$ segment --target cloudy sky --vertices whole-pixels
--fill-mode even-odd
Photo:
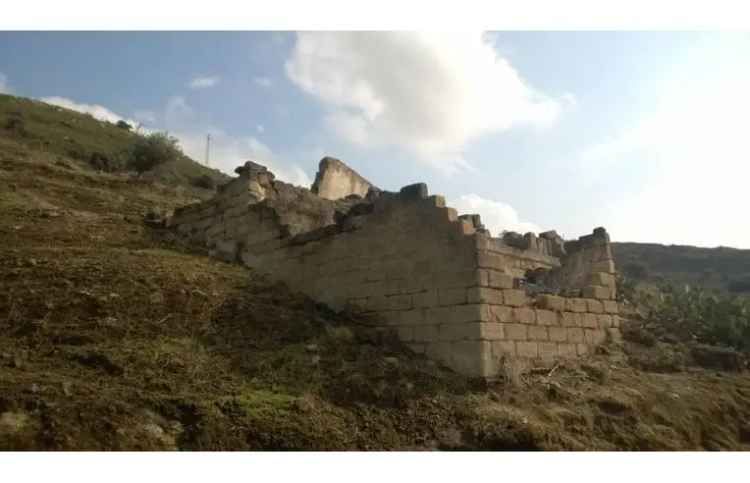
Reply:
[[[455,34],[391,33],[42,33],[0,32],[0,92],[36,98],[112,121],[124,119],[176,135],[187,153],[203,161],[206,133],[213,135],[211,164],[229,173],[247,158],[266,164],[283,180],[309,185],[321,156],[330,155],[342,159],[380,187],[391,190],[422,180],[464,214],[478,212],[492,232],[558,230],[566,239],[588,233],[596,226],[605,226],[615,240],[750,248],[750,228],[746,214],[750,176],[750,33],[606,33],[484,32]]]

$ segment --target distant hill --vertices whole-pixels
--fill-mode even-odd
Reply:
[[[130,129],[96,119],[92,116],[31,99],[0,94],[0,141],[4,138],[16,144],[83,162],[95,168],[105,168],[109,171],[123,170],[127,151],[132,146],[139,135]],[[202,165],[185,155],[176,159],[164,163],[145,173],[142,177],[171,185],[182,185],[194,189],[198,179],[205,176],[211,178],[214,184],[222,184],[231,178],[220,171]]]
[[[613,243],[613,250],[618,269],[627,276],[642,281],[670,281],[702,286],[707,288],[738,293],[750,293],[750,251],[725,247],[711,248],[677,245],[665,245],[646,243]]]

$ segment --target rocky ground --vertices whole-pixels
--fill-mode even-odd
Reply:
[[[672,346],[632,338],[622,346],[611,345],[590,358],[518,374],[513,383],[470,381],[408,351],[394,339],[372,331],[346,315],[337,314],[242,267],[215,261],[173,239],[168,232],[145,225],[143,216],[155,207],[167,210],[193,200],[184,190],[124,175],[98,173],[70,158],[23,146],[0,135],[0,448],[7,450],[146,450],[169,449],[224,450],[269,449],[619,450],[750,449],[750,377],[744,372],[700,368],[687,358],[673,364],[670,354],[683,352]]]

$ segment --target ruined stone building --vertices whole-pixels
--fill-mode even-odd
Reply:
[[[181,235],[208,247],[212,256],[245,264],[337,310],[350,310],[364,315],[377,326],[392,329],[409,347],[469,376],[495,377],[507,361],[570,358],[589,352],[608,337],[619,337],[619,320],[615,294],[615,269],[608,235],[602,227],[573,241],[565,241],[552,230],[538,235],[507,233],[496,239],[482,225],[479,215],[459,215],[438,195],[429,196],[426,184],[405,186],[397,193],[380,190],[339,160],[324,158],[310,190],[280,182],[264,167],[249,161],[235,170],[240,176],[221,188],[213,199],[177,209],[168,224]]]

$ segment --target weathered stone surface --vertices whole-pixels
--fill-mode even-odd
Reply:
[[[540,342],[538,345],[538,352],[540,358],[547,361],[552,360],[558,357],[558,344],[550,342]]]
[[[587,305],[587,311],[593,313],[603,313],[604,311],[603,305],[601,301],[594,299],[586,299]]]
[[[547,294],[542,294],[537,297],[537,305],[539,308],[557,311],[565,311],[565,299],[561,297]]]
[[[494,305],[503,305],[503,292],[494,288],[480,287],[473,287],[468,289],[467,288],[468,303],[486,303]]]
[[[491,316],[490,320],[496,322],[513,322],[513,316],[511,307],[506,306],[490,305],[490,312]]]
[[[582,292],[583,297],[587,298],[600,299],[609,299],[611,295],[611,290],[606,287],[593,285],[590,285],[583,287]]]
[[[568,329],[564,327],[548,327],[549,341],[562,342],[567,341],[568,335]]]
[[[580,313],[572,312],[562,312],[560,320],[562,325],[566,327],[582,327],[582,317]]]
[[[580,328],[567,328],[566,330],[567,334],[567,338],[568,342],[575,343],[584,343],[584,329]]]
[[[559,325],[558,313],[550,310],[537,309],[535,310],[536,314],[537,324],[548,326],[552,326]]]
[[[532,325],[528,327],[528,338],[531,340],[536,340],[541,341],[549,339],[547,331],[547,328],[543,326]]]
[[[534,309],[527,307],[516,307],[512,309],[512,317],[513,321],[518,323],[525,324],[536,324],[536,313]]]
[[[488,274],[489,278],[489,286],[494,288],[503,289],[512,289],[514,284],[512,275],[501,272],[494,270],[489,270]]]
[[[518,357],[534,358],[538,357],[538,346],[537,342],[522,342],[518,341],[520,342],[516,342],[516,352]]]
[[[602,303],[604,312],[612,314],[617,314],[619,311],[617,302],[613,300],[603,300]]]
[[[520,324],[503,324],[503,330],[505,339],[512,340],[518,340],[522,341],[527,339],[527,326]]]
[[[582,326],[585,328],[589,328],[594,329],[599,327],[598,318],[596,314],[586,313],[581,315]]]
[[[586,300],[579,298],[566,298],[566,310],[572,312],[580,312],[578,313],[586,312],[587,308]]]
[[[527,299],[525,292],[521,290],[513,289],[507,289],[503,291],[503,295],[505,303],[505,305],[516,307],[526,305]]]
[[[516,354],[515,342],[506,340],[496,340],[491,342],[492,353],[495,358],[510,357],[514,357]]]
[[[315,193],[324,198],[332,200],[340,199],[352,195],[357,195],[364,198],[373,185],[353,170],[337,159],[329,157],[324,157],[320,162],[318,171],[316,175],[315,180],[311,188],[311,192]]]

